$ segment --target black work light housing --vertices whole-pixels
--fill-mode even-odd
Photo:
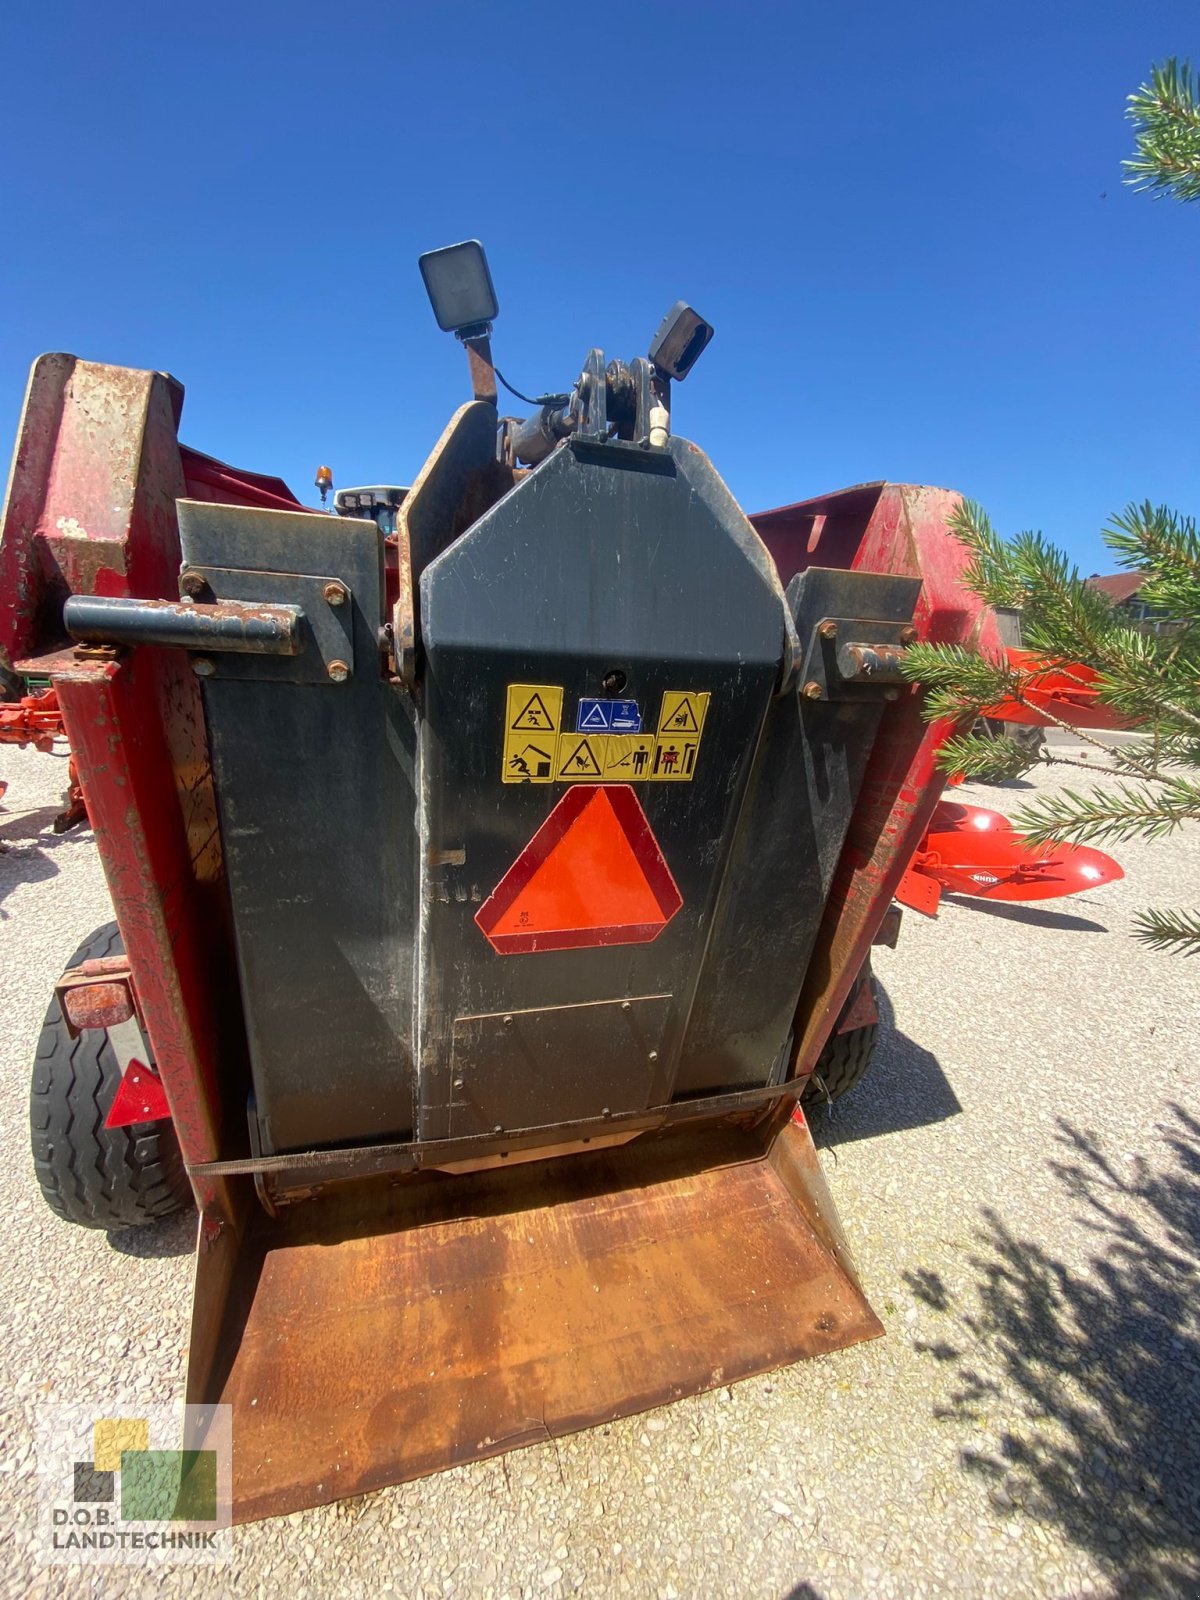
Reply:
[[[660,371],[673,379],[684,380],[713,336],[714,329],[685,302],[679,300],[667,314],[656,333],[649,349],[649,358]]]
[[[484,249],[478,240],[469,240],[422,254],[419,258],[419,266],[439,328],[461,335],[488,324],[498,314],[498,304]]]

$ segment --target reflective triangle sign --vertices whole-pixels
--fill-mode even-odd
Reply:
[[[682,905],[682,898],[633,789],[629,786],[576,784],[565,794],[475,916],[478,926],[499,955],[648,942],[656,938]]]

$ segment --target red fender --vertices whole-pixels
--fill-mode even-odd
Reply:
[[[896,894],[901,903],[927,915],[935,915],[942,891],[1000,901],[1026,901],[1053,898],[1093,889],[1124,877],[1123,869],[1108,855],[1091,847],[1065,844],[1030,844],[999,812],[943,800],[936,808],[930,828],[913,857]]]

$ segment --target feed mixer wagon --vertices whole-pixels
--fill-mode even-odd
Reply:
[[[592,349],[575,381],[522,419],[500,416],[489,340],[496,299],[480,248],[472,242],[421,259],[436,316],[467,348],[473,395],[449,420],[414,484],[338,491],[335,515],[302,507],[279,479],[238,471],[179,444],[182,387],[169,376],[47,355],[33,367],[6,505],[0,561],[0,638],[10,694],[47,679],[56,690],[117,917],[59,977],[33,1072],[33,1147],[45,1197],[67,1220],[117,1228],[195,1201],[199,1217],[187,1399],[232,1407],[234,1516],[282,1513],[534,1442],[876,1335],[798,1103],[815,1070],[870,1014],[869,947],[886,932],[893,890],[937,802],[936,740],[899,668],[912,639],[977,640],[995,626],[959,582],[966,554],[945,529],[953,495],[878,482],[747,519],[701,447],[672,431],[671,400],[713,331],[681,301],[641,358],[609,361]]]

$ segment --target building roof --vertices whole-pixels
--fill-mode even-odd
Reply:
[[[1146,579],[1146,575],[1142,573],[1130,572],[1107,576],[1093,575],[1086,580],[1088,585],[1102,593],[1114,606],[1129,599],[1139,591]]]

